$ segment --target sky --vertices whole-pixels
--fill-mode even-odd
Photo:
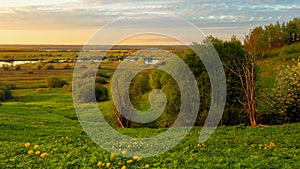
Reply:
[[[143,20],[143,14],[145,13],[158,15],[163,14],[167,14],[181,18],[189,22],[197,27],[203,32],[205,36],[212,35],[221,39],[228,40],[234,33],[241,41],[250,30],[256,26],[279,22],[286,22],[296,17],[300,17],[300,0],[151,0],[78,0],[53,0],[49,1],[41,0],[9,0],[11,1],[0,0],[0,44],[85,44],[96,32],[101,30],[111,23],[121,18],[135,16],[130,18],[135,25],[129,25],[125,26],[116,24],[110,28],[108,33],[104,34],[102,39],[101,44],[105,45],[113,43],[110,39],[117,38],[117,34],[133,27],[141,30],[145,27],[175,30],[178,32],[184,31],[184,27],[179,25],[171,29],[169,22],[162,22],[158,24],[149,24],[149,17]],[[141,44],[179,44],[174,39],[170,38],[156,36],[152,36],[148,35],[120,40],[120,44],[126,45]],[[187,35],[187,37],[193,37],[196,35]]]

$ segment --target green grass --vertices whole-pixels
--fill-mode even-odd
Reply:
[[[18,89],[13,91],[13,94],[19,98],[19,101],[12,101],[3,103],[0,107],[0,168],[98,168],[97,162],[111,163],[110,168],[120,168],[125,165],[128,168],[144,168],[146,164],[150,164],[150,168],[300,168],[300,144],[298,140],[300,136],[299,130],[300,124],[292,124],[279,126],[257,127],[246,127],[242,126],[226,127],[219,127],[213,135],[203,144],[198,144],[198,138],[201,131],[200,127],[193,128],[190,134],[179,144],[172,149],[163,154],[152,157],[146,158],[127,164],[128,158],[117,156],[110,159],[110,153],[101,148],[92,141],[84,132],[76,119],[76,115],[73,109],[71,95],[62,89],[54,89],[36,94],[36,89]],[[139,137],[147,137],[158,134],[165,129],[152,129],[142,128],[140,129],[119,129],[117,130],[127,135]],[[50,153],[43,159],[39,156],[34,154],[30,155],[27,152],[32,149],[36,152],[33,148],[34,143],[39,145],[38,151]],[[105,117],[109,110],[109,102],[104,102],[99,104],[102,109]],[[28,148],[23,145],[29,141],[32,146]],[[274,142],[275,146],[269,148],[266,144]]]
[[[284,47],[272,50],[268,52],[264,55],[264,58],[275,57],[279,57],[277,56],[283,57],[280,59],[289,59],[293,58],[298,57],[300,56],[300,43],[298,42],[299,43],[294,43],[290,45],[288,45]]]
[[[268,90],[274,87],[276,75],[277,75],[282,67],[283,66],[289,65],[293,64],[293,60],[297,60],[300,56],[300,43],[296,43],[294,44],[270,51],[265,54],[265,58],[263,59],[257,60],[257,61],[259,68],[259,82],[262,86],[264,89]]]
[[[20,70],[14,70],[14,68],[10,68],[9,70],[4,70],[0,67],[0,76],[1,82],[5,82],[10,84],[14,84],[16,88],[21,89],[30,89],[45,88],[46,86],[45,79],[49,77],[57,77],[61,79],[65,80],[70,84],[72,83],[73,71],[73,69],[64,69],[63,66],[67,63],[51,63],[54,67],[54,69],[50,69],[50,70],[45,69],[45,65],[42,69],[36,69],[34,65],[35,64],[26,64],[22,65]],[[102,71],[108,74],[108,75],[112,75],[114,70],[120,62],[113,62],[108,61],[101,63],[102,69]],[[70,64],[73,68],[74,63]]]

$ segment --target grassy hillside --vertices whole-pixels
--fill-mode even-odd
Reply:
[[[13,91],[15,95],[19,97],[19,101],[12,101],[3,103],[0,107],[0,168],[120,168],[125,165],[128,168],[144,168],[148,165],[152,168],[300,168],[300,144],[297,138],[300,138],[299,130],[300,124],[294,124],[278,126],[258,127],[246,127],[242,126],[228,127],[219,127],[209,140],[203,144],[198,144],[198,138],[201,131],[199,127],[193,129],[191,133],[179,145],[163,154],[131,162],[130,159],[117,156],[112,158],[110,153],[102,149],[94,143],[84,132],[76,119],[76,115],[72,106],[72,98],[67,92],[62,89],[53,89],[49,91],[46,90],[37,95],[35,89],[18,89]],[[119,131],[132,136],[142,137],[154,135],[163,131],[165,129],[123,129]],[[45,158],[41,158],[40,155],[34,155],[38,150],[42,153],[47,152],[48,154]],[[98,167],[99,162],[106,163],[104,166]],[[39,145],[39,149],[34,149],[32,145]],[[24,147],[27,142],[31,143],[30,147]],[[28,150],[33,150],[33,154],[29,155]],[[111,163],[109,167],[105,167],[107,163]]]
[[[260,77],[260,82],[263,88],[267,89],[267,90],[273,87],[274,87],[275,78],[281,68],[281,66],[289,65],[293,63],[293,59],[295,60],[299,58],[300,58],[300,43],[294,43],[296,44],[289,45],[285,47],[277,49],[270,51],[265,54],[264,59],[261,59],[257,61],[259,68]]]

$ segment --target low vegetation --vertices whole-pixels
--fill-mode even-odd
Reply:
[[[8,85],[0,83],[0,102],[3,101],[5,101],[9,99],[12,99],[12,94],[11,90],[13,86],[12,85]]]
[[[299,135],[300,71],[299,63],[300,49],[299,36],[290,36],[300,29],[298,18],[285,24],[268,25],[264,28],[260,27],[253,29],[247,37],[244,46],[234,35],[229,41],[224,41],[211,36],[206,39],[211,41],[219,54],[225,69],[227,88],[227,100],[223,116],[214,134],[204,143],[199,143],[199,135],[208,113],[211,100],[211,88],[205,67],[193,51],[189,49],[172,49],[190,68],[196,79],[200,95],[200,103],[198,115],[195,125],[187,137],[176,146],[168,151],[150,158],[141,158],[137,156],[127,158],[122,156],[126,151],[121,154],[114,154],[103,149],[94,143],[84,131],[79,122],[74,108],[72,94],[72,78],[75,58],[79,55],[78,51],[48,51],[15,49],[11,51],[7,50],[0,50],[0,60],[10,61],[19,60],[42,60],[42,62],[24,64],[13,67],[6,65],[0,70],[0,164],[0,168],[120,168],[124,169],[139,168],[300,168],[300,150]],[[180,109],[180,90],[173,77],[163,71],[152,69],[145,70],[137,74],[130,84],[130,100],[134,107],[141,111],[148,110],[151,105],[148,99],[151,91],[155,89],[161,89],[165,94],[168,100],[163,114],[156,120],[146,124],[132,122],[121,115],[117,110],[111,98],[110,88],[112,76],[116,68],[125,57],[136,51],[134,48],[125,50],[113,50],[107,53],[96,75],[90,74],[88,66],[84,68],[80,75],[91,79],[90,83],[80,83],[80,79],[76,84],[82,95],[74,97],[80,98],[82,103],[97,101],[102,114],[109,124],[119,132],[129,136],[138,138],[155,136],[167,130],[174,122]],[[243,79],[250,74],[241,74],[240,69],[253,72],[250,76],[252,93],[246,93]],[[137,145],[131,142],[121,144],[122,148]],[[254,127],[249,126],[254,124],[251,118],[256,120],[258,125]],[[152,149],[151,145],[144,145],[145,150]],[[99,131],[99,134],[108,135],[112,134]],[[250,112],[248,102],[252,102]],[[248,63],[249,56],[254,59]],[[118,79],[118,83],[123,83],[122,79]],[[97,66],[92,61],[90,66]],[[262,48],[251,48],[256,45]],[[142,58],[139,64],[144,64]],[[251,99],[246,94],[253,95]],[[164,60],[164,65],[169,61]]]
[[[92,141],[85,133],[78,122],[72,104],[72,99],[70,95],[61,88],[55,88],[50,91],[44,90],[37,95],[35,89],[23,89],[13,90],[13,94],[19,97],[19,102],[6,102],[1,106],[0,113],[0,145],[0,168],[102,168],[121,168],[125,166],[129,168],[158,168],[300,168],[300,153],[299,148],[300,144],[296,138],[300,138],[299,131],[299,124],[288,124],[277,126],[253,127],[241,125],[229,127],[222,126],[217,128],[216,132],[204,143],[198,143],[201,127],[197,127],[193,128],[190,134],[179,144],[170,150],[154,157],[146,158],[141,159],[137,157],[125,158],[120,155],[110,153],[101,148]],[[148,137],[159,134],[165,130],[164,128],[158,129],[141,128],[139,129],[116,129],[120,132],[133,137]],[[102,110],[103,115],[107,116],[109,112],[105,110],[105,105],[109,102],[103,102],[98,104]],[[134,143],[124,144],[134,146]]]
[[[62,86],[69,84],[64,80],[60,79],[56,77],[50,77],[46,79],[46,87],[51,88],[60,87],[64,87]]]

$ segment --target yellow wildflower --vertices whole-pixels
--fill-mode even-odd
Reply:
[[[47,153],[42,153],[40,157],[43,158],[44,158],[49,154]]]
[[[111,153],[110,158],[114,158],[115,156],[115,154],[113,153]]]
[[[98,167],[102,166],[103,163],[101,161],[99,162],[98,162],[97,166],[100,166]]]
[[[148,163],[147,165],[146,163],[145,168],[149,168],[150,167]]]
[[[39,155],[40,153],[40,151],[36,151],[36,153],[34,154]]]
[[[133,160],[131,159],[129,160],[127,160],[127,162],[128,164],[133,162]]]
[[[98,167],[102,166],[103,163],[101,161],[99,162],[98,162],[97,166],[100,166]]]
[[[34,145],[34,149],[38,149],[39,147],[39,145]]]
[[[126,153],[126,151],[122,151],[122,155],[125,155]]]
[[[140,161],[142,159],[139,157],[135,156],[134,155],[133,160]]]
[[[28,142],[29,143],[25,143],[25,147],[30,147],[30,143]]]
[[[108,167],[112,164],[109,162],[107,164],[106,162],[106,167]]]
[[[120,169],[126,169],[126,166],[122,166],[122,168]]]
[[[33,150],[29,150],[28,153],[29,155],[33,154]]]

